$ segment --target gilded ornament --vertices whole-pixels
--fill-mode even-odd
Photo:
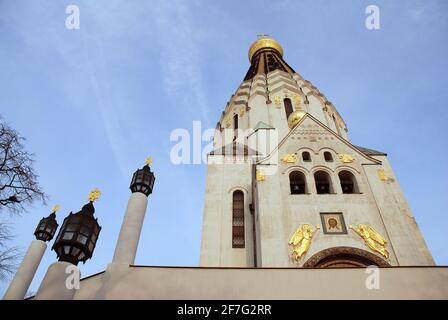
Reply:
[[[153,160],[152,157],[147,157],[145,160],[145,164],[148,165],[152,164]]]
[[[386,248],[387,241],[371,226],[364,224],[358,224],[355,228],[351,225],[348,227],[359,235],[364,241],[367,246],[372,250],[379,253],[387,259],[389,258],[389,253]]]
[[[231,125],[231,120],[227,117],[228,118],[224,119],[226,129],[227,127],[228,129]]]
[[[58,211],[59,211],[60,207],[60,206],[61,205],[57,204],[53,207],[52,212],[55,213]]]
[[[384,169],[380,169],[376,172],[378,172],[379,179],[382,181],[388,181],[389,179],[387,175],[386,174]]]
[[[297,155],[293,153],[291,154],[287,154],[283,155],[283,157],[281,159],[282,162],[287,163],[296,163],[297,159]]]
[[[299,95],[295,94],[293,98],[294,105],[295,109],[298,109],[300,107],[301,101],[301,97]]]
[[[279,95],[275,95],[277,96],[274,96],[274,102],[277,107],[280,108],[281,104],[281,99]]]
[[[242,107],[239,109],[239,113],[240,117],[243,117],[245,115],[246,109],[245,107]]]
[[[289,241],[288,244],[292,246],[293,249],[292,254],[292,258],[299,261],[302,256],[307,252],[311,244],[313,237],[315,233],[320,227],[318,225],[314,231],[309,224],[301,224],[295,232]]]
[[[259,181],[265,181],[265,174],[263,170],[257,170],[256,173],[256,180]]]
[[[291,130],[302,118],[305,114],[305,112],[301,111],[295,111],[291,113],[288,118],[288,125]]]
[[[342,163],[351,163],[355,161],[355,158],[347,154],[339,154],[339,159],[340,159]]]
[[[251,61],[255,53],[260,50],[266,48],[270,48],[275,49],[282,57],[283,55],[283,49],[279,43],[275,40],[264,35],[261,37],[252,44],[249,50],[248,57],[249,57],[249,61]]]
[[[93,189],[93,190],[89,192],[88,196],[88,200],[92,202],[93,202],[99,199],[101,195],[101,191],[97,188]]]

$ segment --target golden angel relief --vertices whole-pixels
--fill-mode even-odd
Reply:
[[[355,227],[351,226],[349,227],[360,236],[364,241],[367,246],[372,250],[379,253],[387,259],[389,258],[389,253],[386,247],[387,241],[372,227],[368,225],[364,224],[359,224]]]
[[[257,170],[256,173],[256,180],[259,181],[265,181],[265,174],[263,170]]]
[[[315,233],[319,228],[318,226],[314,231],[309,224],[301,224],[295,232],[288,243],[293,249],[292,253],[292,257],[297,261],[307,252],[311,244],[312,239]]]
[[[287,154],[283,155],[283,157],[281,159],[283,163],[296,163],[297,159],[297,155],[293,153],[291,154]]]
[[[355,158],[350,155],[346,154],[339,154],[339,159],[340,159],[342,163],[351,163],[355,161]]]

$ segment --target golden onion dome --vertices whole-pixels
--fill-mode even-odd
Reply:
[[[291,113],[288,118],[288,125],[291,130],[302,118],[306,113],[302,111],[295,111]]]
[[[279,43],[275,40],[271,38],[267,37],[260,37],[259,39],[254,42],[251,46],[249,50],[248,57],[251,62],[252,58],[256,52],[262,49],[269,48],[275,49],[283,58],[283,49]]]

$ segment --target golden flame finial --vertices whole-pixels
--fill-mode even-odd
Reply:
[[[101,195],[101,191],[97,188],[93,189],[93,190],[89,192],[88,196],[88,200],[92,202],[93,202],[99,199]]]
[[[258,38],[251,46],[249,50],[248,57],[249,55],[249,61],[252,61],[252,58],[255,54],[258,51],[265,48],[270,48],[275,49],[282,57],[283,55],[283,49],[279,43],[277,41],[265,34],[261,34],[257,35],[257,39]]]
[[[57,213],[55,212],[59,211],[60,207],[60,206],[61,205],[57,204],[53,207],[52,212],[53,213]]]
[[[145,164],[149,166],[153,161],[152,157],[150,156],[145,159]]]

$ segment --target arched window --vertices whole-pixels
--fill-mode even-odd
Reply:
[[[296,171],[292,171],[289,176],[290,182],[290,186],[291,194],[305,194],[306,192],[306,180],[305,176],[302,172]]]
[[[340,136],[341,135],[339,126],[337,121],[334,115],[334,113],[332,116],[335,126],[337,130],[337,132]]]
[[[237,137],[238,131],[238,114],[235,114],[233,118],[234,132],[234,139],[238,138]]]
[[[334,161],[333,160],[332,154],[330,152],[326,151],[325,153],[324,151],[324,157],[325,161],[330,162]]]
[[[238,190],[233,193],[232,216],[232,248],[245,248],[245,239],[244,208],[244,195],[242,191]]]
[[[356,180],[355,176],[350,172],[348,171],[340,171],[338,175],[340,180],[342,191],[342,192],[346,194],[359,193],[359,189]]]
[[[318,194],[328,194],[332,192],[333,191],[331,185],[331,179],[328,173],[324,171],[317,171],[314,175],[315,180],[316,190]]]
[[[304,162],[309,162],[311,161],[311,157],[309,152],[307,151],[306,151],[302,153],[302,158]]]
[[[287,121],[289,117],[289,116],[293,111],[293,109],[291,101],[289,98],[286,98],[283,100],[284,104],[286,116]]]

